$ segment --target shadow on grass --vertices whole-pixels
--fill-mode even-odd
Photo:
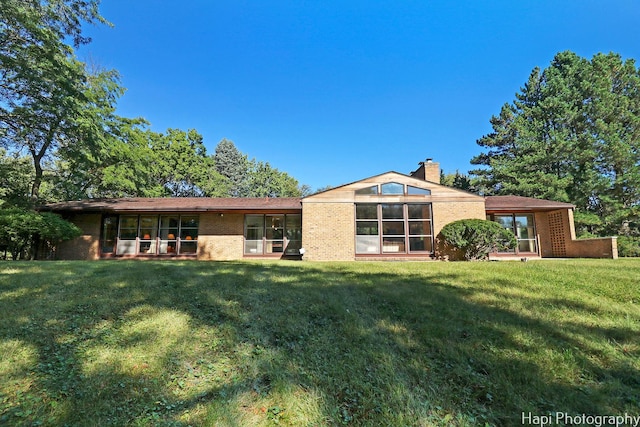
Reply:
[[[0,312],[11,314],[0,319],[0,338],[35,349],[34,362],[6,375],[0,402],[0,422],[12,424],[135,425],[205,425],[288,424],[421,425],[438,424],[469,425],[519,425],[522,413],[619,414],[639,406],[640,374],[632,361],[638,357],[636,317],[628,328],[563,323],[532,317],[504,307],[474,302],[475,295],[488,289],[463,284],[467,277],[454,271],[434,276],[424,268],[400,273],[366,265],[342,264],[271,263],[119,262],[23,264],[10,274],[0,271]],[[531,299],[531,304],[550,304],[587,312],[591,307],[561,300],[542,302]],[[621,351],[613,355],[606,345],[614,339]],[[501,287],[517,286],[514,280],[502,279]],[[490,288],[500,298],[500,286]]]

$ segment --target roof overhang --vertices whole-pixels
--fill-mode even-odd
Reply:
[[[485,199],[485,210],[488,212],[527,212],[550,211],[562,209],[575,209],[575,205],[569,203],[519,196],[487,196]]]
[[[301,211],[302,207],[300,198],[214,198],[200,197],[182,198],[176,197],[174,198],[125,198],[103,199],[92,199],[54,203],[44,205],[39,209],[45,211],[74,213],[131,212],[235,212],[268,211],[286,212]]]

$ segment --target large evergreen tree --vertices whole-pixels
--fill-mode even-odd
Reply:
[[[575,203],[578,209],[576,218],[579,225],[588,225],[591,231],[598,233],[618,233],[623,222],[637,220],[640,207],[640,73],[633,60],[624,60],[617,54],[597,54],[589,61],[571,52],[563,52],[556,55],[549,67],[543,70],[535,68],[513,102],[505,104],[498,115],[491,118],[493,132],[484,136],[476,142],[487,151],[472,159],[472,164],[484,166],[470,172],[475,175],[474,184],[486,194],[514,194]]]

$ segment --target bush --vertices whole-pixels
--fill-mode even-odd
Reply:
[[[517,240],[512,232],[504,228],[499,224],[493,221],[476,219],[465,219],[456,221],[445,225],[440,233],[441,239],[445,246],[461,252],[466,260],[475,260],[488,259],[488,254],[492,252],[507,250],[516,246]]]
[[[39,244],[52,249],[62,241],[78,237],[81,233],[79,228],[51,212],[40,213],[29,210],[17,208],[0,209],[0,247],[10,252],[13,260],[29,258],[34,258]]]
[[[620,236],[617,238],[618,254],[621,257],[640,257],[640,237]]]

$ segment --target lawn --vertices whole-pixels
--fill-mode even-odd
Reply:
[[[479,263],[158,262],[152,261],[56,262],[2,262],[0,266],[0,425],[125,425],[142,426],[231,425],[395,425],[520,425],[523,412],[541,415],[556,413],[640,416],[640,259]]]

